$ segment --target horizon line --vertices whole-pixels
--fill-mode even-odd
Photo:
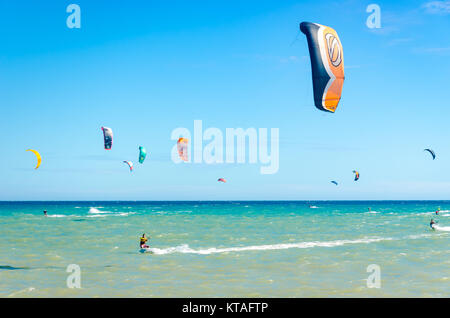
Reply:
[[[281,199],[279,200],[0,200],[0,203],[25,202],[393,202],[397,201],[418,202],[432,202],[437,201],[446,202],[450,202],[450,199],[385,199],[387,200],[379,199],[339,199],[327,200],[323,199],[311,200],[302,199],[304,200]]]

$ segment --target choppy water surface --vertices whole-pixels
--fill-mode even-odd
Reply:
[[[383,202],[328,202],[25,202],[0,202],[0,297],[11,297],[450,297],[450,202],[389,201]],[[69,289],[66,285],[67,274],[66,269],[69,264],[78,264],[81,269],[81,289]],[[381,288],[367,288],[366,280],[370,274],[366,270],[370,264],[378,264],[381,270]],[[139,236],[144,232],[150,235],[151,253],[139,253]],[[434,231],[428,226],[431,218],[438,220],[438,227]],[[42,210],[48,210],[48,217],[43,217]],[[438,216],[434,213],[438,207],[442,208]]]

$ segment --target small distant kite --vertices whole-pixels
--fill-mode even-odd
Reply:
[[[426,151],[430,153],[433,159],[434,161],[436,157],[436,156],[434,151],[431,149],[424,149],[424,151]]]
[[[331,183],[335,184],[337,187],[338,184],[339,183],[335,181],[331,181]]]
[[[28,149],[25,151],[29,151],[34,153],[37,159],[37,164],[35,168],[36,169],[38,169],[41,164],[41,156],[38,151],[32,149]]]
[[[354,170],[353,173],[355,173],[355,177],[354,181],[358,181],[360,177],[360,173],[358,171]]]
[[[139,146],[139,163],[143,163],[146,157],[146,155],[147,153],[145,148],[141,146]]]
[[[111,150],[113,141],[113,133],[111,128],[105,127],[101,127],[104,137],[104,149],[107,150]]]
[[[227,181],[223,178],[219,178],[217,181],[219,182],[226,183]]]
[[[179,138],[177,143],[177,147],[178,153],[181,159],[186,162],[188,161],[188,139],[184,138]]]
[[[129,167],[131,173],[133,170],[133,163],[130,161],[123,161],[123,163],[126,163]]]

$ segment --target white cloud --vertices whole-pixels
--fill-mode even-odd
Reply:
[[[446,1],[431,1],[426,3],[422,6],[428,14],[441,14],[445,15],[446,14],[450,14],[450,1],[448,0],[444,0]]]
[[[412,42],[414,40],[411,38],[397,38],[395,39],[394,39],[390,41],[389,41],[388,45],[390,45],[392,46],[404,44]]]
[[[415,48],[413,51],[417,53],[435,54],[442,55],[446,55],[450,54],[450,47],[436,47],[434,48]]]

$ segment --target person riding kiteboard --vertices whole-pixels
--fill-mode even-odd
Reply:
[[[438,223],[436,222],[432,219],[431,218],[430,225],[431,229],[435,230],[433,229],[435,229],[434,225]]]
[[[141,238],[140,236],[140,248],[142,249],[149,248],[148,244],[147,246],[146,243],[148,240],[144,233],[142,236]]]

